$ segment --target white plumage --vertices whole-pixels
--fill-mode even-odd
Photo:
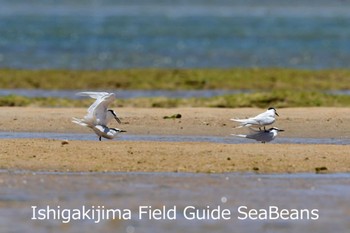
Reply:
[[[91,128],[99,137],[100,142],[102,137],[109,139],[113,139],[118,133],[123,132],[127,132],[116,128],[110,128],[106,125],[114,118],[118,123],[121,123],[120,119],[118,118],[116,113],[112,109],[108,109],[108,105],[112,103],[115,99],[115,93],[99,92],[81,92],[76,95],[83,96],[88,96],[94,99],[96,99],[94,103],[89,107],[87,111],[87,115],[85,115],[83,119],[73,118],[72,122],[82,126]]]
[[[117,115],[113,110],[109,109],[108,110],[108,105],[110,105],[115,99],[115,94],[113,93],[101,92],[80,92],[76,95],[83,96],[88,96],[94,99],[96,99],[94,103],[88,108],[87,112],[88,112],[86,116],[84,116],[84,121],[89,122],[95,125],[100,125],[107,126],[107,124],[114,118],[118,123],[122,123],[121,122]]]
[[[103,137],[108,139],[112,139],[116,137],[118,133],[122,132],[126,132],[126,131],[116,128],[110,128],[106,126],[100,125],[95,125],[88,122],[85,122],[84,119],[73,118],[72,122],[78,124],[82,126],[91,128],[99,137],[100,142],[102,138]]]
[[[230,120],[240,123],[240,126],[239,126],[235,128],[248,127],[265,127],[265,126],[273,124],[275,121],[275,117],[276,115],[279,116],[275,108],[269,108],[268,110],[254,117],[249,118],[245,119],[236,119],[234,118]]]

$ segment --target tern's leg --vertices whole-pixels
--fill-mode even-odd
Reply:
[[[100,135],[99,140],[100,142],[102,138],[102,137]]]

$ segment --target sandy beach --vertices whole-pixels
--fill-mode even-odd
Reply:
[[[60,140],[46,139],[1,139],[0,158],[0,169],[20,169],[38,171],[117,171],[162,172],[198,172],[211,173],[234,172],[282,173],[309,172],[313,173],[318,169],[330,173],[350,171],[349,145],[270,144],[263,144],[252,141],[251,144],[222,144],[199,142],[138,142],[111,140],[97,141],[97,136],[95,141],[69,141],[64,146]],[[228,109],[208,108],[183,108],[165,109],[121,108],[117,110],[122,122],[121,126],[115,122],[111,126],[127,130],[127,134],[140,135],[187,135],[210,136],[227,136],[233,133],[246,133],[247,129],[234,129],[235,123],[229,120],[233,117],[239,117],[243,118],[255,115],[264,110],[253,108]],[[288,108],[277,110],[280,116],[274,125],[285,130],[279,137],[298,138],[350,138],[350,108]],[[79,108],[65,108],[1,107],[0,112],[1,121],[0,126],[0,131],[24,132],[93,133],[90,130],[71,123],[71,117],[82,117],[87,109]],[[181,114],[181,119],[163,119],[164,116],[170,116],[174,114]]]

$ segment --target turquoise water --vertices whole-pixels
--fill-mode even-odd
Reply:
[[[318,69],[327,68],[350,67],[350,15],[348,11],[350,5],[349,1],[292,1],[294,2],[268,0],[263,2],[258,0],[244,1],[235,0],[203,1],[196,0],[180,1],[151,0],[115,1],[110,0],[98,1],[26,1],[1,1],[0,16],[0,67],[40,69],[45,68],[97,69],[141,67],[285,67]]]

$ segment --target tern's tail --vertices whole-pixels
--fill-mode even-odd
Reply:
[[[233,118],[229,120],[241,123],[246,123],[247,121],[247,119],[237,119]]]
[[[247,121],[250,119],[234,119],[234,118],[229,120],[240,123],[240,125],[235,127],[236,128],[241,128],[246,126],[250,127],[248,126],[251,126],[251,122]]]
[[[88,125],[91,125],[87,122],[83,120],[85,119],[80,119],[73,117],[72,120],[72,122],[85,127],[91,127]]]

